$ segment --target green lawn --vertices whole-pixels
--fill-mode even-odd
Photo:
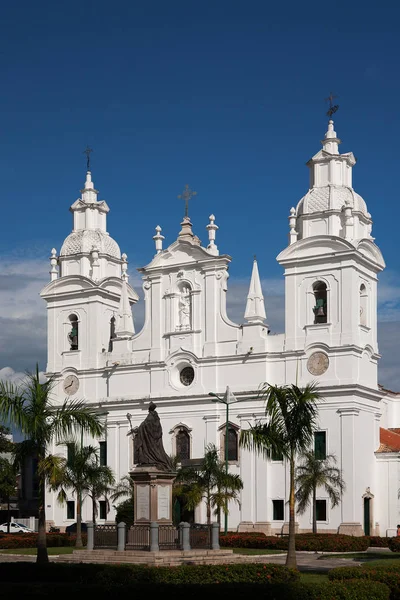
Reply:
[[[300,575],[300,579],[302,582],[309,583],[316,583],[328,581],[328,574],[326,573],[309,573],[301,572]]]
[[[18,549],[6,549],[0,550],[0,553],[8,554],[31,555],[36,555],[37,551],[37,548],[20,548]],[[49,555],[71,554],[77,548],[73,547],[48,547],[47,550]]]

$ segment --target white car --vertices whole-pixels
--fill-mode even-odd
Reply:
[[[24,525],[16,522],[11,522],[10,525],[10,533],[34,533],[33,531]],[[7,523],[3,523],[0,527],[0,532],[5,533],[7,533],[8,529],[7,528]]]

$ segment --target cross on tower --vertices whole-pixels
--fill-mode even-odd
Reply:
[[[94,151],[88,146],[87,146],[83,153],[86,154],[87,160],[87,171],[90,171],[90,154]]]
[[[186,184],[184,190],[181,194],[176,197],[179,199],[183,199],[185,202],[185,217],[188,217],[188,206],[189,200],[193,197],[197,195],[197,192],[190,189],[188,184]]]
[[[326,114],[327,114],[327,116],[331,118],[334,113],[339,109],[339,105],[334,105],[333,102],[334,99],[338,97],[336,95],[335,97],[331,91],[330,96],[326,98],[325,101],[329,102],[329,108]]]

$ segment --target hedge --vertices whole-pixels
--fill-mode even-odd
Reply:
[[[389,538],[389,541],[388,546],[392,552],[400,552],[400,537],[391,537],[393,538]]]
[[[389,547],[389,543],[392,538],[388,537],[371,536],[367,536],[369,540],[369,546],[372,547]]]
[[[343,583],[336,582],[272,584],[261,587],[257,584],[242,584],[222,583],[218,585],[176,585],[160,584],[151,585],[151,590],[144,584],[109,586],[79,583],[49,583],[21,584],[2,582],[1,590],[4,597],[52,599],[56,597],[83,599],[90,597],[100,600],[109,600],[110,596],[115,592],[126,597],[139,597],[143,594],[151,594],[156,597],[170,597],[172,592],[174,598],[180,599],[201,600],[205,597],[209,600],[225,600],[240,599],[247,600],[252,597],[261,596],[262,600],[389,600],[390,591],[386,585],[377,582],[350,581]]]
[[[0,549],[36,548],[38,535],[35,533],[30,533],[28,534],[8,534],[0,535]],[[63,533],[56,534],[46,533],[47,547],[75,546],[76,542],[76,536]],[[87,535],[82,533],[82,540],[84,545],[86,545]]]
[[[249,563],[243,564],[207,565],[182,565],[174,567],[152,566],[129,564],[73,564],[51,563],[42,565],[34,563],[0,563],[0,581],[5,582],[21,582],[21,572],[27,582],[69,582],[73,581],[87,584],[112,585],[143,584],[207,584],[238,583],[287,584],[298,581],[300,577],[299,572],[281,565],[269,564],[262,565]]]
[[[347,580],[365,580],[369,583],[373,581],[383,583],[388,586],[391,591],[391,600],[400,600],[400,568],[392,565],[380,565],[375,567],[339,567],[329,571],[328,576],[330,581],[337,581],[344,582]]]
[[[365,551],[369,547],[370,539],[367,535],[360,537],[335,534],[299,534],[295,536],[296,550],[301,551],[348,552],[354,552]],[[288,548],[288,537],[266,536],[262,533],[258,535],[243,533],[226,534],[220,536],[220,543],[221,547],[287,550]]]

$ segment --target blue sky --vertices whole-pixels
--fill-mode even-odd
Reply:
[[[381,382],[389,386],[400,385],[395,353],[400,335],[400,262],[398,256],[398,159],[400,82],[398,77],[400,10],[393,2],[381,2],[368,8],[364,2],[307,3],[287,2],[278,5],[264,1],[133,1],[71,0],[67,3],[24,0],[2,6],[0,60],[2,91],[0,98],[0,192],[2,211],[0,246],[0,301],[2,305],[0,365],[17,371],[33,368],[36,360],[45,368],[45,311],[37,294],[48,278],[48,255],[54,245],[58,250],[71,228],[69,207],[78,196],[85,177],[85,145],[93,147],[92,168],[95,185],[111,208],[107,228],[128,255],[131,273],[152,259],[154,227],[161,224],[168,245],[176,238],[184,208],[177,196],[187,182],[199,193],[189,207],[196,234],[205,242],[208,216],[214,212],[218,226],[217,241],[220,251],[232,255],[230,308],[232,316],[240,320],[254,253],[258,258],[272,331],[282,329],[283,277],[275,258],[287,242],[289,208],[308,190],[308,170],[304,163],[318,150],[327,125],[325,97],[333,90],[340,106],[334,125],[342,141],[341,152],[353,151],[359,161],[354,170],[354,188],[364,197],[374,220],[373,234],[386,259],[387,271],[382,275],[379,317],[382,359]]]

